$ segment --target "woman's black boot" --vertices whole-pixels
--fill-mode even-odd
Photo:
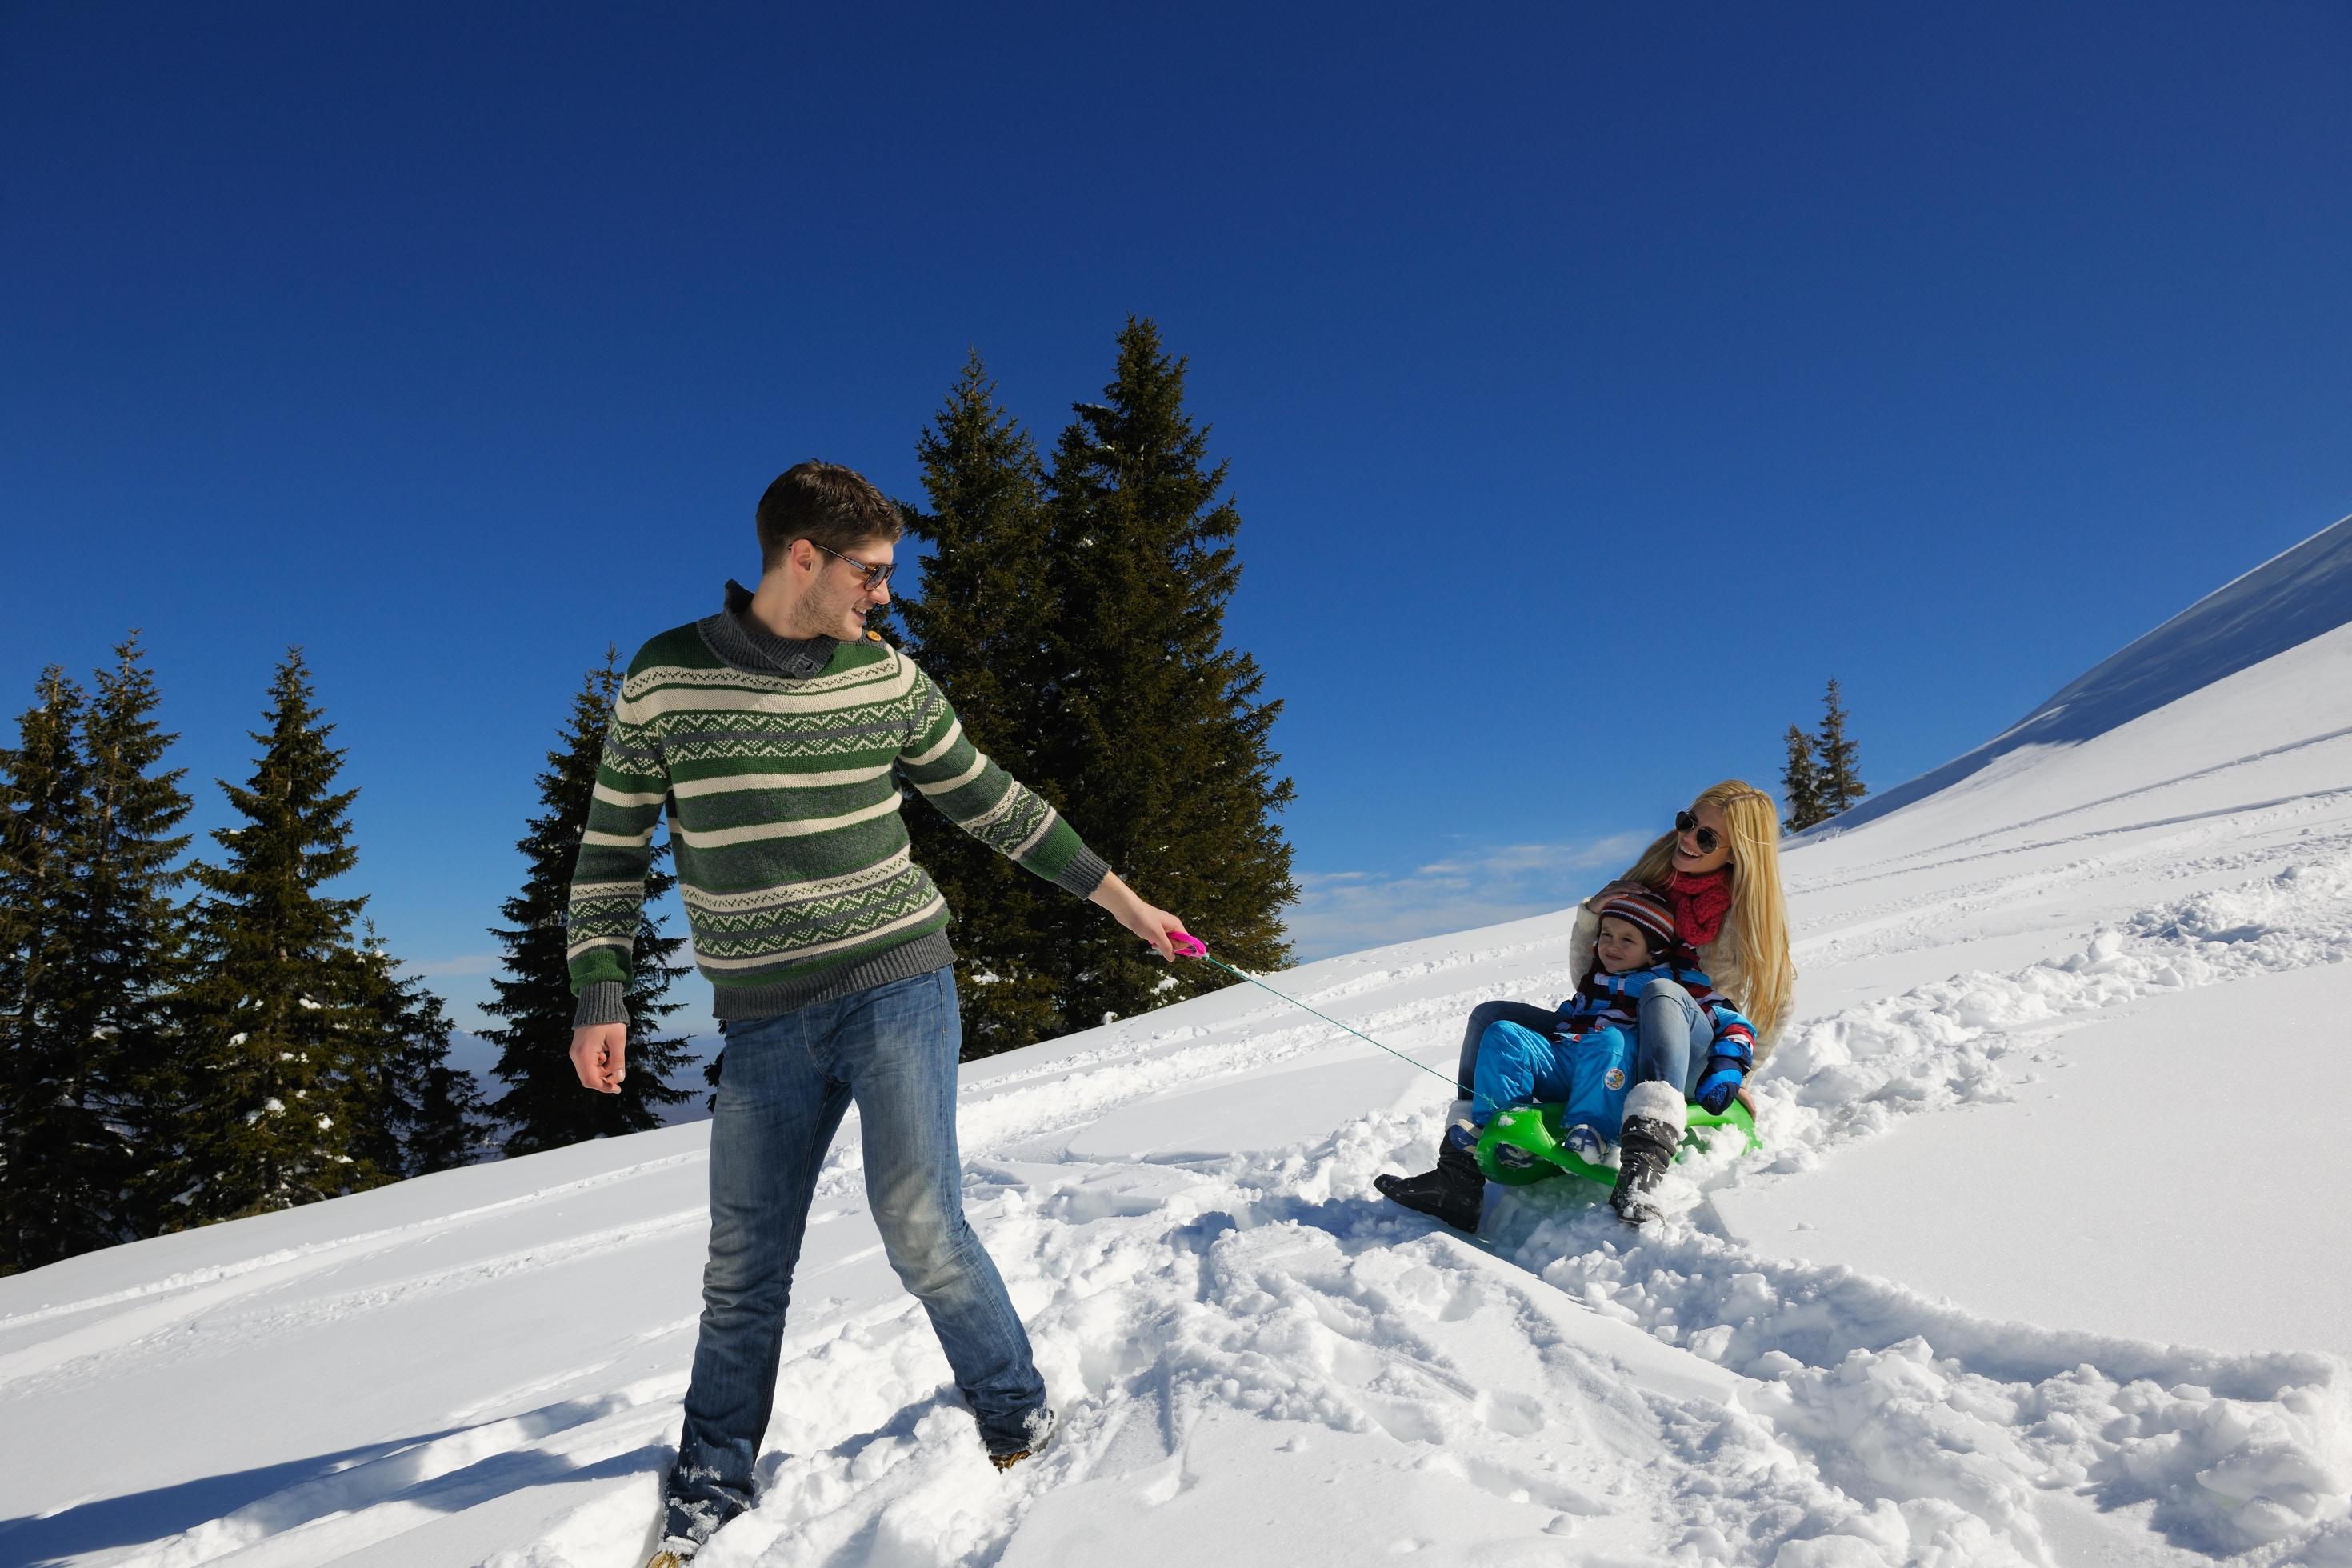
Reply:
[[[1637,1225],[1657,1216],[1660,1211],[1654,1194],[1679,1147],[1686,1121],[1686,1110],[1681,1094],[1665,1084],[1655,1080],[1636,1085],[1628,1096],[1621,1135],[1619,1172],[1610,1203],[1622,1220]]]
[[[1374,1184],[1387,1197],[1412,1210],[1431,1215],[1456,1228],[1475,1234],[1481,1218],[1485,1177],[1475,1158],[1475,1138],[1469,1128],[1451,1127],[1441,1143],[1436,1168],[1420,1175],[1402,1176],[1385,1173],[1376,1177]]]

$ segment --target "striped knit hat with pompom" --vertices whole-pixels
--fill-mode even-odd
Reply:
[[[1643,931],[1654,953],[1663,952],[1675,944],[1675,922],[1670,907],[1657,895],[1645,891],[1615,893],[1602,904],[1599,911],[1601,917],[1613,917],[1625,921]]]

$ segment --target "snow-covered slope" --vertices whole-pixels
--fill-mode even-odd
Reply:
[[[709,1564],[1440,1563],[2352,1563],[2351,1232],[2344,1197],[2352,1155],[2330,1104],[2351,1005],[2352,626],[2336,620],[2055,745],[2052,732],[1881,818],[1790,852],[1801,1013],[1760,1081],[1768,1149],[1682,1166],[1674,1219],[1634,1234],[1561,1185],[1496,1196],[1475,1243],[1383,1205],[1370,1178],[1427,1159],[1445,1091],[1430,1078],[1255,991],[1238,988],[968,1069],[961,1121],[971,1210],[1025,1314],[1067,1428],[1049,1453],[1003,1477],[984,1464],[923,1320],[879,1258],[852,1135],[827,1166],[799,1279],[760,1507],[714,1542]],[[0,1563],[634,1564],[675,1427],[697,1310],[707,1129],[693,1125],[425,1180],[314,1208],[139,1244],[0,1282]],[[1286,989],[1444,1069],[1475,1001],[1564,994],[1565,914],[1321,962],[1284,977]],[[2346,605],[2343,524],[2298,591]],[[2122,660],[2100,690],[2156,690]]]
[[[1945,790],[2014,754],[2087,742],[2352,621],[2352,517],[2347,517],[2210,595],[2070,683],[2000,735],[1940,767],[1865,802],[1841,816],[1839,830],[1851,830]]]

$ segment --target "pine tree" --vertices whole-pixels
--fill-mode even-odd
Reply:
[[[137,1213],[134,1201],[150,1166],[170,1150],[173,1131],[168,1117],[173,1073],[170,999],[184,973],[184,910],[172,895],[186,876],[176,866],[190,839],[173,831],[192,809],[182,769],[160,770],[175,735],[163,732],[154,717],[161,697],[134,630],[116,649],[116,668],[96,675],[97,693],[85,724],[86,776],[70,852],[81,887],[71,945],[82,1004],[70,1032],[87,1042],[99,1107],[119,1140],[119,1164],[102,1184],[117,1194],[110,1240],[145,1232],[153,1217]]]
[[[1846,737],[1845,725],[1849,714],[1842,706],[1839,682],[1833,678],[1827,681],[1823,718],[1814,743],[1820,759],[1819,789],[1822,819],[1839,815],[1862,799],[1867,789],[1858,774],[1858,744]]]
[[[662,1036],[660,1023],[682,1005],[664,1000],[668,988],[688,969],[674,960],[685,939],[665,935],[651,906],[676,883],[662,868],[667,846],[656,846],[647,881],[646,914],[640,921],[627,1003],[630,1020],[625,1074],[619,1095],[604,1095],[583,1088],[569,1057],[575,1005],[567,963],[565,919],[572,871],[584,829],[609,721],[624,673],[609,647],[604,665],[587,675],[538,783],[541,809],[517,845],[527,861],[523,889],[500,907],[509,926],[491,931],[507,951],[503,973],[493,981],[499,998],[484,1009],[506,1023],[484,1036],[501,1048],[493,1074],[508,1087],[490,1110],[508,1129],[503,1149],[511,1156],[657,1127],[664,1109],[689,1096],[668,1080],[688,1062],[684,1040]]]
[[[80,743],[86,694],[52,665],[41,676],[35,705],[19,719],[19,746],[0,753],[0,1040],[6,1051],[5,1079],[0,1079],[0,1272],[33,1268],[115,1239],[106,1226],[117,1205],[110,1184],[120,1162],[120,1142],[105,1123],[88,1076],[88,1039],[75,1031],[88,1006],[71,943],[81,891],[73,864],[74,840],[85,795]]]
[[[1183,410],[1185,361],[1164,354],[1155,325],[1131,317],[1118,336],[1116,374],[1100,404],[1080,404],[1055,447],[1050,481],[1047,552],[1060,594],[1046,640],[1054,664],[1041,691],[1053,722],[1041,728],[1037,777],[1049,783],[1090,845],[1155,904],[1176,911],[1227,962],[1256,971],[1279,967],[1289,955],[1280,913],[1297,897],[1288,847],[1274,817],[1295,795],[1268,743],[1280,702],[1259,700],[1265,679],[1251,655],[1223,647],[1223,614],[1241,571],[1233,542],[1242,520],[1223,491],[1227,468],[1207,463],[1207,436]],[[1066,1026],[1085,1026],[1228,984],[1205,964],[1163,965],[1128,932],[1090,910],[1066,904],[1055,915],[1063,932],[1049,952],[1067,969],[1059,994]]]
[[[918,661],[947,695],[974,745],[1065,813],[1070,803],[1045,773],[1037,743],[1046,719],[1040,696],[1051,683],[1046,656],[1057,581],[1049,563],[1043,474],[1033,442],[995,399],[995,389],[975,351],[918,447],[930,513],[910,515],[909,528],[930,545],[920,598],[899,603]],[[1069,898],[969,836],[910,793],[905,815],[915,855],[955,911],[971,913],[954,931],[966,1059],[1035,1042],[1066,1028],[1057,999],[1064,972],[1053,943]]]
[[[1790,833],[1801,832],[1824,818],[1821,797],[1821,777],[1811,736],[1794,723],[1788,728],[1786,738],[1788,752],[1782,777],[1784,801],[1787,810],[1783,828]]]
[[[352,1085],[353,1038],[365,1026],[351,1006],[352,927],[364,900],[328,897],[320,889],[352,868],[357,859],[347,815],[356,792],[333,790],[344,752],[331,747],[299,649],[291,649],[273,679],[266,731],[252,736],[264,751],[247,786],[220,785],[245,823],[212,834],[226,855],[222,865],[199,863],[192,872],[203,891],[194,913],[191,947],[195,976],[181,996],[179,1113],[183,1137],[166,1174],[176,1212],[165,1215],[165,1227],[289,1207],[387,1179],[355,1152],[366,1100]]]
[[[385,1178],[415,1176],[462,1165],[478,1157],[487,1140],[489,1118],[472,1076],[449,1062],[451,1026],[439,998],[415,977],[403,977],[371,926],[358,950],[345,956],[343,1006],[354,1066],[353,1098],[362,1111],[353,1152],[359,1162]]]

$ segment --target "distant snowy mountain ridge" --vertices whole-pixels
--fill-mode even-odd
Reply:
[[[2352,621],[2352,517],[2347,517],[2220,588],[2074,680],[2003,733],[1935,770],[1864,801],[1841,816],[1832,831],[1850,830],[1941,791],[2025,748],[2074,744],[2093,738]]]

